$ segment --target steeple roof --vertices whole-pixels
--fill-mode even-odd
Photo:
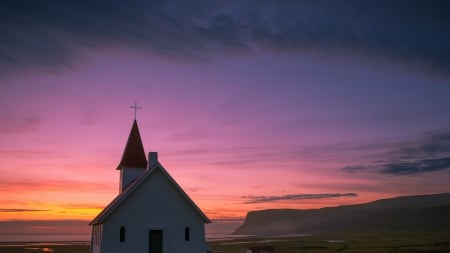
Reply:
[[[128,138],[127,143],[125,148],[120,162],[117,168],[118,171],[124,167],[135,168],[139,168],[146,169],[147,165],[147,161],[139,131],[136,119],[134,120],[133,125]]]

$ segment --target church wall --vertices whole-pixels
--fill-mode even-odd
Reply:
[[[114,253],[115,252],[148,252],[149,229],[159,229],[163,231],[163,253],[191,252],[200,253],[206,252],[206,248],[203,219],[199,215],[178,191],[166,178],[160,170],[157,170],[145,180],[108,218],[103,226],[102,252]],[[121,226],[125,228],[125,242],[120,242],[119,234]],[[189,241],[185,241],[185,228],[189,226]]]
[[[97,225],[93,225],[92,229],[91,242],[91,247],[90,252],[93,253],[100,253],[100,247],[102,239],[102,231],[103,225],[101,224],[95,224]]]

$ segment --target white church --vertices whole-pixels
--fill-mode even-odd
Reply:
[[[90,253],[127,253],[131,252],[140,253],[176,253],[180,252],[207,253],[204,224],[211,222],[208,218],[189,197],[169,174],[158,160],[156,152],[150,152],[147,161],[136,120],[134,120],[122,158],[117,168],[120,172],[120,191],[117,197],[105,207],[91,223],[92,229]]]

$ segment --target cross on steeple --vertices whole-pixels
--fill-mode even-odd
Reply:
[[[134,118],[136,121],[136,117],[137,109],[142,109],[142,107],[138,107],[137,105],[137,101],[136,103],[135,101],[134,106],[132,106],[128,107],[134,109]]]

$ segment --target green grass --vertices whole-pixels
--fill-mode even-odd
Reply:
[[[212,249],[216,251],[224,251],[228,253],[239,253],[244,252],[248,247],[255,246],[268,246],[270,245],[275,247],[276,252],[287,253],[329,253],[333,252],[346,253],[383,253],[387,252],[398,253],[439,253],[450,252],[450,231],[440,231],[442,232],[424,233],[410,232],[398,233],[386,233],[380,234],[376,233],[362,234],[340,234],[316,235],[301,237],[270,238],[264,237],[257,237],[218,241],[208,243]],[[266,241],[271,239],[275,241]]]

